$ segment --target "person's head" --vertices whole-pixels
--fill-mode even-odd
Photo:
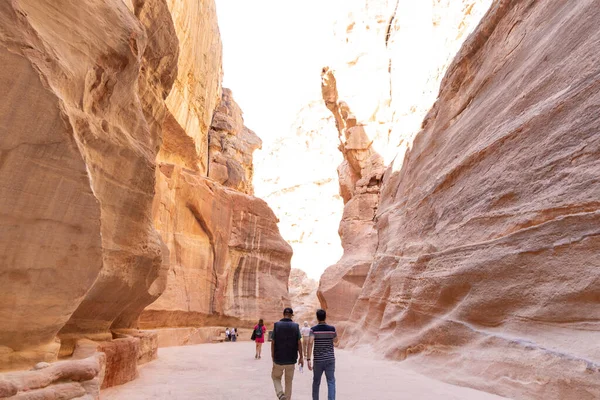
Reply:
[[[258,324],[259,326],[263,326],[264,324],[264,323],[263,319],[259,319]]]
[[[286,307],[283,312],[283,313],[284,318],[288,318],[291,319],[293,316],[293,312],[292,308]]]
[[[322,309],[318,309],[316,313],[317,320],[320,322],[324,322],[326,319],[326,311]]]
[[[306,327],[308,327],[308,322],[306,321],[304,321],[303,325]]]

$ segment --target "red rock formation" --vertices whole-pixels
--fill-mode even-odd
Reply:
[[[231,90],[224,88],[221,102],[215,111],[209,134],[209,167],[208,176],[212,179],[225,186],[230,187],[250,195],[254,194],[252,181],[253,177],[253,168],[252,155],[255,150],[261,147],[263,141],[252,131],[244,126],[241,109],[233,99]]]
[[[363,125],[358,124],[347,103],[339,100],[335,76],[329,68],[324,68],[322,75],[322,91],[325,104],[334,117],[340,140],[339,149],[344,157],[344,161],[338,168],[340,192],[345,205],[339,231],[344,251],[342,258],[334,265],[327,269],[322,276],[317,293],[322,306],[328,311],[329,318],[339,324],[348,320],[355,302],[360,294],[365,279],[372,262],[377,243],[377,234],[374,228],[374,218],[377,208],[382,175],[384,169],[382,157],[375,151]]]
[[[167,116],[163,134],[163,141],[159,157],[162,162],[185,165],[190,169],[197,170],[205,176],[208,171],[208,135],[215,108],[220,103],[222,88],[222,45],[217,20],[215,0],[166,0],[173,20],[180,45],[177,77],[166,102],[169,112]]]
[[[139,314],[167,288],[167,277],[171,277],[164,302],[153,304],[165,325],[197,325],[209,321],[233,321],[250,324],[249,319],[275,319],[286,302],[291,250],[278,233],[275,216],[264,202],[244,193],[223,187],[206,177],[209,167],[209,126],[221,97],[221,53],[214,1],[90,1],[83,4],[21,0],[0,4],[0,86],[7,93],[0,109],[0,280],[0,371],[29,368],[40,361],[55,362],[59,356],[65,360],[48,366],[49,376],[44,372],[18,373],[0,376],[0,397],[24,398],[26,390],[41,398],[98,398],[99,387],[124,383],[137,375],[137,365],[157,357],[158,333],[137,331]],[[251,154],[261,141],[242,124],[241,112],[226,90],[224,100],[214,119],[215,136],[223,142],[220,151],[228,168],[227,186],[252,194]],[[203,320],[194,319],[194,311],[207,317]],[[182,303],[176,294],[188,290]],[[163,326],[155,320],[145,325]],[[229,116],[236,124],[226,126]]]
[[[1,197],[0,240],[3,260],[0,271],[6,278],[0,280],[0,346],[0,369],[12,369],[56,359],[60,343],[54,340],[59,330],[65,339],[87,336],[111,340],[110,328],[127,326],[160,293],[149,289],[160,275],[160,238],[151,225],[151,208],[154,186],[154,161],[160,139],[160,126],[164,112],[163,99],[173,82],[172,71],[176,69],[176,40],[165,5],[159,0],[134,8],[139,19],[120,1],[91,1],[84,6],[25,1],[5,3],[0,7],[2,34],[0,42],[3,63],[0,84],[8,95],[1,109],[2,192],[10,195]],[[110,30],[105,29],[107,20],[113,22]]]
[[[447,380],[511,397],[555,399],[592,399],[600,397],[600,354],[596,345],[600,329],[600,284],[598,184],[600,137],[597,132],[600,121],[597,116],[599,66],[592,61],[600,49],[597,25],[600,15],[597,2],[577,2],[495,1],[475,32],[465,42],[442,82],[438,100],[423,122],[423,130],[415,139],[400,168],[389,169],[385,175],[376,220],[378,240],[374,259],[344,337],[348,345],[372,343],[378,351]]]
[[[289,280],[289,289],[290,303],[294,311],[294,320],[301,324],[305,321],[309,322],[311,326],[317,323],[315,312],[321,307],[317,296],[318,282],[313,279],[310,279],[304,271],[298,269],[292,268]]]
[[[227,188],[182,167],[162,163],[158,177],[155,204],[156,225],[170,250],[169,282],[165,293],[144,311],[140,321],[140,327],[174,327],[243,324],[249,325],[260,317],[272,321],[276,319],[287,302],[287,281],[291,249],[278,233],[276,217],[263,200]]]

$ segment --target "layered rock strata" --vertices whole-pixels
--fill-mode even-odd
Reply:
[[[339,191],[344,203],[344,210],[339,228],[339,233],[344,251],[342,258],[334,265],[327,269],[321,277],[317,294],[321,304],[328,312],[328,317],[339,325],[347,320],[350,315],[353,305],[361,291],[365,279],[373,259],[377,244],[377,234],[374,228],[374,218],[377,208],[382,177],[384,169],[383,159],[372,147],[373,142],[366,133],[364,125],[358,123],[348,104],[338,98],[337,84],[334,74],[329,68],[324,68],[322,75],[322,93],[325,104],[334,117],[339,139],[339,150],[343,153],[344,160],[338,168]]]
[[[343,337],[347,345],[371,343],[388,357],[407,361],[417,368],[447,380],[515,398],[592,399],[600,397],[600,353],[595,345],[600,329],[600,275],[598,254],[600,188],[595,177],[600,169],[597,105],[599,68],[592,61],[600,49],[597,29],[600,13],[594,0],[567,5],[563,2],[495,1],[473,34],[465,42],[442,81],[438,98],[402,162],[392,165],[385,173],[375,224],[378,236],[377,251]]]
[[[254,194],[253,183],[253,162],[252,155],[255,150],[261,148],[263,141],[252,131],[244,126],[241,109],[233,99],[231,90],[224,88],[221,102],[214,113],[208,139],[209,145],[209,166],[208,177],[219,183],[250,195]]]
[[[99,399],[100,391],[106,369],[106,357],[104,353],[98,353],[96,343],[82,339],[74,355],[74,360],[51,363],[41,362],[37,364],[30,370],[5,373],[0,375],[0,398],[13,400],[28,399]]]
[[[166,100],[168,111],[163,128],[163,141],[157,159],[156,182],[153,215],[154,224],[165,244],[162,265],[168,277],[165,293],[144,311],[136,326],[142,328],[163,328],[159,333],[162,342],[188,344],[194,341],[177,342],[181,332],[170,328],[237,325],[249,325],[259,318],[274,320],[287,300],[287,282],[290,266],[291,249],[279,234],[276,217],[263,200],[251,196],[253,172],[252,153],[262,145],[258,136],[244,125],[241,111],[230,90],[221,88],[222,70],[221,66],[222,52],[214,0],[197,1],[167,1],[181,48],[178,65],[179,71],[172,90]],[[164,337],[170,333],[174,334],[173,341]],[[203,335],[190,335],[199,338]]]
[[[162,327],[249,324],[260,318],[272,321],[276,319],[287,302],[287,283],[290,267],[291,249],[279,234],[276,223],[277,219],[265,202],[259,199],[225,187],[192,171],[172,164],[161,164],[157,181],[157,196],[155,200],[155,224],[170,250],[168,286],[164,294],[144,311],[140,320],[140,327]]]

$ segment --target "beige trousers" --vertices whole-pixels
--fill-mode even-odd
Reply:
[[[307,358],[309,357],[308,353],[309,337],[310,336],[302,336],[303,357]]]
[[[280,397],[284,392],[281,381],[282,377],[285,371],[285,392],[286,400],[291,400],[292,392],[292,384],[295,368],[295,364],[285,365],[280,365],[273,362],[272,374],[272,378],[277,396]]]

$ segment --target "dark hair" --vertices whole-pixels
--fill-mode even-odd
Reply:
[[[258,324],[259,326],[263,326],[264,324],[263,319],[259,319]]]
[[[322,309],[318,309],[316,313],[317,320],[320,322],[322,322],[326,320],[326,311]]]

